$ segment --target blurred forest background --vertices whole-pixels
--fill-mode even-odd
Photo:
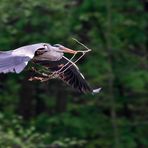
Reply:
[[[91,148],[148,148],[148,52],[147,48],[148,16],[148,0],[102,0],[24,0],[0,0],[0,50],[9,50],[17,48],[21,46],[41,42],[47,42],[52,44],[59,43],[73,49],[82,49],[82,47],[72,40],[72,37],[76,38],[89,47],[93,49],[91,53],[81,60],[78,65],[82,72],[93,87],[102,87],[102,91],[98,94],[94,96],[80,94],[57,80],[52,80],[47,83],[31,82],[27,81],[28,77],[27,70],[18,75],[16,74],[0,74],[0,148],[58,148],[70,147]]]

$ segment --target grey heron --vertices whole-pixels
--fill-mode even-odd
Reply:
[[[40,64],[40,65],[45,67],[53,72],[53,74],[57,74],[56,71],[60,71],[60,72],[56,78],[58,78],[62,80],[77,90],[84,93],[98,93],[100,90],[100,88],[96,89],[92,89],[86,81],[84,77],[79,70],[79,69],[74,63],[64,56],[64,53],[76,54],[78,51],[73,50],[63,46],[64,45],[57,44],[53,45],[53,46],[47,43],[37,43],[39,44],[34,44],[21,47],[13,50],[7,51],[0,51],[0,73],[10,73],[8,72],[18,73],[22,72],[27,65],[29,61],[34,61],[34,63]],[[65,65],[62,68],[61,65]]]

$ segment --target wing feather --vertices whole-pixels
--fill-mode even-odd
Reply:
[[[86,93],[93,92],[92,88],[89,85],[82,74],[81,73],[76,65],[74,64],[65,57],[63,55],[63,58],[61,60],[52,62],[50,61],[38,61],[38,63],[44,66],[49,68],[52,71],[56,71],[60,69],[59,65],[64,64],[66,64],[68,61],[69,63],[63,70],[68,67],[70,67],[62,74],[59,76],[59,79],[63,80],[63,81],[77,90],[81,92]],[[68,66],[72,64],[72,66]]]
[[[13,72],[19,73],[25,68],[28,63],[28,62],[30,59],[29,57],[21,56],[16,56],[9,54],[11,55],[7,54],[9,55],[5,54],[1,54],[0,52],[0,73],[4,73]]]
[[[12,72],[19,73],[25,68],[28,63],[34,56],[36,51],[41,48],[44,48],[44,44],[46,43],[37,43],[39,44],[34,44],[21,47],[14,50],[6,51],[0,51],[0,73],[5,73]]]

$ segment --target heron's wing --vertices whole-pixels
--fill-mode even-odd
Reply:
[[[63,58],[58,61],[50,62],[52,61],[40,61],[39,64],[40,64],[47,67],[52,71],[56,71],[60,69],[63,63],[64,64],[65,64],[69,62],[70,63],[66,65],[63,69],[64,71],[65,69],[64,73],[59,75],[59,78],[77,90],[84,93],[98,93],[100,89],[98,90],[93,90],[86,81],[84,77],[80,71],[79,70],[77,66],[70,61],[70,60],[63,56]],[[67,69],[65,68],[70,67]]]
[[[9,52],[5,51],[7,52],[0,52],[0,73],[4,73],[13,72],[19,73],[25,68],[28,63],[28,62],[30,59],[30,57],[26,56],[20,56],[12,55],[10,50]]]
[[[6,73],[11,72],[20,73],[26,66],[30,60],[34,57],[35,53],[38,49],[44,48],[44,43],[37,43],[39,44],[34,44],[21,47],[14,50],[8,51],[0,51],[0,73]]]

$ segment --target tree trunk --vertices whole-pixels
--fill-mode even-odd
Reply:
[[[21,81],[22,86],[21,87],[20,93],[20,97],[18,109],[19,114],[26,120],[30,119],[35,113],[35,105],[34,107],[35,97],[34,98],[35,91],[34,86],[31,81],[30,83],[26,77]]]

